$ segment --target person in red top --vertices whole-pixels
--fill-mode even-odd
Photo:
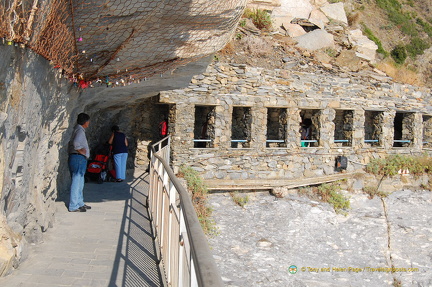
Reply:
[[[161,139],[167,136],[168,134],[168,122],[166,117],[164,117],[162,121],[159,124],[159,135],[160,139]]]
[[[112,149],[116,174],[116,182],[122,182],[126,177],[126,166],[128,154],[128,141],[124,133],[122,133],[117,125],[112,127],[112,133],[108,142],[112,147]]]

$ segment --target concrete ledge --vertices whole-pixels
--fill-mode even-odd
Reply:
[[[210,192],[218,190],[248,190],[246,189],[255,190],[271,190],[277,187],[293,188],[305,186],[314,185],[350,178],[359,173],[360,172],[355,172],[351,173],[339,173],[325,176],[309,178],[285,179],[261,179],[239,180],[204,180],[207,187]]]

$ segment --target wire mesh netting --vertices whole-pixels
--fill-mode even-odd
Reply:
[[[232,35],[245,7],[247,0],[127,0],[102,1],[92,0],[85,1],[63,0],[0,0],[0,36],[5,44],[25,45],[44,57],[63,70],[66,75],[85,81],[91,81],[126,84],[174,69],[180,65],[184,65],[223,48]]]

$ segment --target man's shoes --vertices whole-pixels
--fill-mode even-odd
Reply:
[[[86,209],[91,209],[91,206],[89,206],[85,204],[81,207],[84,207]]]
[[[70,211],[71,212],[85,212],[88,210],[83,206],[81,207],[78,208],[78,209]]]
[[[124,180],[120,179],[117,179],[116,182],[122,182]]]

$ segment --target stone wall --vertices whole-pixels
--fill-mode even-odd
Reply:
[[[430,90],[376,79],[377,75],[363,76],[346,75],[338,76],[320,71],[315,73],[284,70],[272,71],[241,65],[216,63],[208,67],[207,72],[193,78],[188,88],[160,93],[160,102],[176,105],[175,129],[172,133],[172,151],[173,165],[176,170],[181,164],[189,165],[201,172],[206,179],[251,179],[312,177],[336,173],[335,160],[338,155],[348,156],[348,171],[354,171],[363,167],[373,158],[395,153],[418,154],[429,150],[423,144],[423,119],[432,113],[430,102]],[[214,148],[194,148],[194,135],[193,131],[195,106],[214,106],[215,114],[215,136],[212,140]],[[286,110],[285,138],[282,145],[266,145],[267,136],[278,131],[267,131],[269,121],[268,114],[276,109]],[[244,108],[250,110],[251,118],[242,117],[250,123],[250,134],[246,137],[248,144],[236,145],[231,142],[233,125],[237,127],[237,116],[233,116],[233,110]],[[301,121],[304,116],[310,116],[313,126],[312,139],[316,139],[316,143],[312,143],[307,147],[301,147],[299,130]],[[407,119],[404,125],[404,138],[410,139],[408,146],[399,148],[394,147],[396,113],[403,113]],[[339,137],[350,138],[348,143],[333,141]],[[244,131],[246,126],[239,128]]]

